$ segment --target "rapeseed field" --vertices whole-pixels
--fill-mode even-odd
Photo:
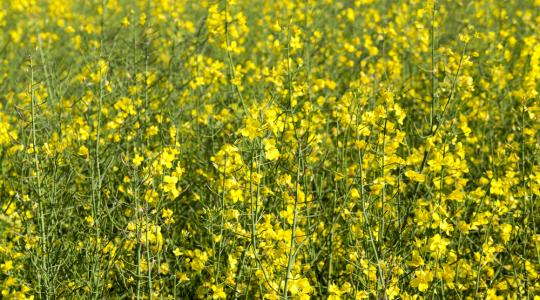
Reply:
[[[105,0],[1,0],[0,5],[0,294],[5,299],[540,299],[540,0]]]

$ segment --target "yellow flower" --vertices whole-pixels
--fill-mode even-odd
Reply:
[[[328,299],[337,300],[339,300],[341,297],[342,293],[338,286],[334,283],[331,283],[328,288],[328,291],[329,295]]]
[[[168,195],[169,199],[173,200],[177,198],[180,194],[180,192],[177,188],[177,183],[179,179],[178,177],[170,175],[166,175],[165,177],[164,175],[163,181],[162,188],[164,192],[168,193]]]
[[[169,267],[168,263],[165,262],[163,263],[159,266],[159,272],[164,275],[165,275],[169,273]]]
[[[129,19],[126,17],[124,17],[121,22],[122,27],[128,27],[130,24]]]
[[[0,267],[5,274],[13,269],[13,262],[10,260],[8,260],[6,261],[0,265]]]
[[[448,195],[447,199],[449,200],[453,200],[458,202],[462,202],[464,200],[465,196],[465,195],[462,191],[458,190],[454,190],[450,195]]]
[[[350,191],[350,197],[353,199],[358,199],[360,198],[360,194],[358,190],[356,188],[352,188]]]
[[[91,216],[86,216],[85,219],[89,226],[93,226],[94,224],[94,218]]]
[[[186,282],[190,280],[186,273],[182,272],[181,273],[177,273],[177,277],[179,282],[181,283]]]
[[[170,209],[163,209],[162,212],[162,218],[169,218],[173,215],[173,211]]]
[[[411,180],[416,182],[420,182],[421,183],[425,181],[425,177],[424,174],[419,173],[412,170],[409,170],[405,172],[405,176],[409,178]]]
[[[217,285],[212,285],[211,289],[213,293],[212,294],[212,299],[226,299],[227,297],[227,296],[223,289],[223,286],[221,285],[215,286]]]
[[[239,132],[241,135],[250,139],[254,139],[261,136],[262,132],[260,129],[261,126],[259,121],[253,118],[248,118],[246,119],[245,120],[245,124],[244,128],[240,129]]]
[[[436,234],[436,235],[429,239],[429,249],[432,253],[433,255],[437,257],[444,254],[446,251],[447,246],[451,243],[448,239],[444,238],[441,237],[440,234]]]
[[[280,155],[280,153],[278,149],[276,148],[275,143],[276,143],[274,139],[265,139],[263,142],[264,147],[265,151],[265,158],[271,161],[279,159]]]
[[[178,257],[179,256],[183,254],[183,253],[178,247],[174,249],[173,252],[174,256]]]
[[[503,224],[501,225],[500,226],[501,238],[505,244],[506,243],[510,240],[512,229],[513,228],[511,224]]]
[[[411,260],[407,262],[407,265],[414,267],[424,266],[424,261],[417,250],[413,250],[412,252],[412,256]]]
[[[136,154],[132,160],[133,165],[136,167],[140,166],[144,160],[144,158],[138,154]]]
[[[89,155],[89,151],[87,147],[83,145],[79,147],[78,153],[79,155],[87,157]]]
[[[391,284],[391,286],[386,289],[386,294],[389,300],[395,299],[398,295],[399,297],[400,289],[396,284]]]
[[[433,280],[433,273],[429,270],[419,270],[415,271],[415,278],[411,281],[410,285],[413,287],[417,288],[420,292],[427,290],[429,287],[430,282]]]
[[[148,128],[147,127],[146,134],[147,137],[151,137],[157,135],[159,131],[158,127],[154,125],[153,125]]]
[[[243,198],[243,193],[241,189],[233,189],[229,192],[233,203],[235,203],[239,201],[243,201],[244,197]]]

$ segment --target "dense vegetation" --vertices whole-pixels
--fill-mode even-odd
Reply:
[[[540,164],[540,0],[419,1],[350,0],[102,0],[6,0],[0,2],[0,284],[2,299],[480,299],[540,299]]]

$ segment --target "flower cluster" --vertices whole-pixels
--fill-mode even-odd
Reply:
[[[337,0],[150,0],[4,0],[0,2],[0,299],[13,299],[419,299],[540,299],[540,94],[540,0],[427,1]]]

